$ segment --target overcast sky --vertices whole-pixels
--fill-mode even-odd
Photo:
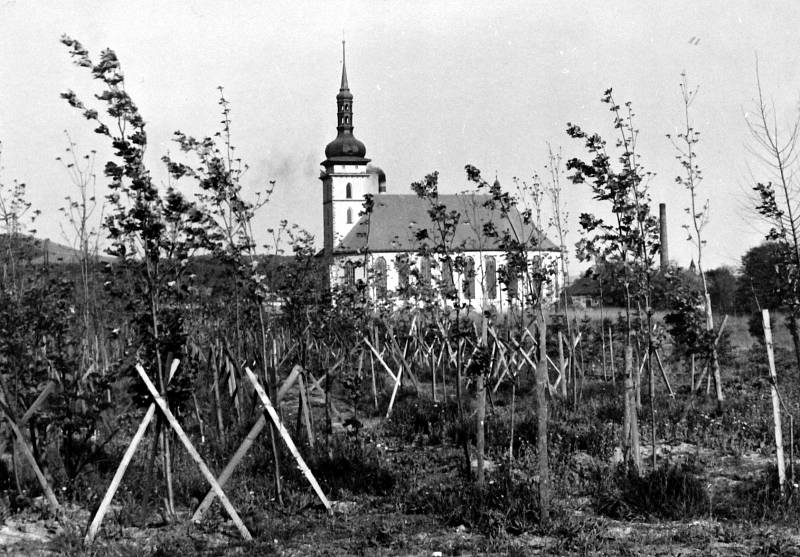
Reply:
[[[283,217],[312,231],[321,246],[322,196],[319,172],[325,145],[335,137],[336,104],[341,68],[341,39],[346,35],[349,84],[355,98],[355,135],[367,145],[367,156],[386,171],[390,193],[410,193],[409,184],[438,169],[443,192],[457,192],[467,187],[463,167],[470,162],[509,185],[514,177],[527,179],[545,166],[548,142],[569,157],[580,153],[581,145],[564,134],[567,121],[612,137],[610,113],[599,101],[604,90],[612,86],[618,101],[630,100],[636,109],[643,165],[657,174],[652,182],[652,201],[668,203],[671,258],[686,266],[693,251],[682,230],[689,195],[673,183],[679,167],[666,134],[675,132],[681,121],[680,75],[683,70],[700,91],[691,113],[700,132],[699,161],[705,176],[701,188],[711,205],[711,222],[707,229],[707,266],[737,265],[744,251],[761,240],[757,219],[746,210],[749,187],[766,174],[746,148],[750,142],[745,117],[755,97],[755,60],[758,55],[762,83],[781,122],[796,119],[800,94],[800,3],[796,2],[511,2],[498,6],[485,2],[162,2],[1,2],[0,7],[0,139],[3,143],[1,182],[17,179],[28,184],[30,200],[44,213],[37,226],[41,234],[62,242],[58,209],[72,186],[56,159],[66,147],[65,129],[85,152],[105,145],[90,127],[58,94],[72,88],[88,99],[97,90],[85,69],[74,66],[59,39],[63,32],[81,41],[94,57],[106,46],[115,50],[122,64],[129,91],[147,122],[151,168],[161,184],[167,179],[158,158],[176,149],[170,138],[175,129],[201,137],[218,130],[217,85],[222,85],[232,105],[234,143],[250,168],[245,183],[252,192],[270,180],[277,180],[275,197],[258,221],[264,231]],[[572,243],[578,239],[577,214],[598,211],[585,186],[565,184]]]

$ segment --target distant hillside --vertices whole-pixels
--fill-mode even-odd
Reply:
[[[79,251],[70,247],[48,239],[41,239],[26,235],[12,237],[6,234],[0,234],[0,250],[5,253],[9,251],[18,259],[31,262],[32,264],[39,265],[46,263],[51,264],[73,264],[79,261]],[[114,259],[100,253],[99,260],[104,261],[110,261]]]

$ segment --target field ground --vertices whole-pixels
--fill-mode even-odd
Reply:
[[[776,492],[771,408],[763,348],[749,338],[743,318],[729,319],[728,328],[737,343],[723,370],[727,399],[720,413],[713,401],[686,393],[687,375],[675,361],[667,365],[677,396],[671,400],[659,380],[655,408],[658,470],[652,473],[649,404],[644,387],[641,423],[645,480],[631,485],[618,467],[621,418],[619,386],[595,376],[584,379],[580,407],[553,399],[549,433],[554,502],[550,524],[540,527],[535,503],[535,420],[531,378],[520,377],[513,435],[514,460],[509,462],[511,390],[503,386],[493,396],[487,419],[488,487],[480,492],[466,478],[462,444],[475,420],[457,421],[454,402],[434,404],[430,397],[430,383],[422,383],[419,395],[403,390],[391,420],[382,419],[367,400],[359,409],[363,427],[357,432],[338,431],[327,443],[319,437],[316,450],[305,447],[306,458],[335,506],[330,518],[289,459],[284,457],[284,506],[276,503],[270,481],[269,451],[258,445],[225,488],[256,540],[246,545],[216,503],[200,525],[187,520],[205,489],[205,482],[181,449],[175,454],[177,517],[168,523],[141,483],[146,463],[135,459],[94,547],[84,548],[81,541],[91,513],[125,447],[122,440],[109,454],[109,468],[85,480],[58,522],[44,509],[41,497],[26,501],[15,514],[6,513],[0,536],[0,553],[11,555],[506,555],[800,555],[800,502],[793,488],[785,499]],[[779,382],[789,410],[793,412],[800,387],[785,334],[780,333],[778,350]],[[219,470],[232,451],[209,440],[199,446],[213,470]],[[295,396],[284,403],[286,423],[293,424]],[[353,407],[339,397],[337,405],[344,416],[352,413]]]

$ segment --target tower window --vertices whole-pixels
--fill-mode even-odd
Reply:
[[[348,224],[352,224],[353,220],[352,208],[348,208],[347,210],[346,219],[346,223]]]
[[[345,195],[346,199],[352,199],[352,184],[348,182],[346,185],[345,190]]]

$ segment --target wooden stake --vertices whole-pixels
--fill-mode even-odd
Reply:
[[[781,495],[785,495],[785,483],[786,479],[781,415],[780,400],[779,394],[777,388],[777,377],[774,358],[773,343],[769,314],[769,310],[765,309],[762,312],[763,325],[768,358],[773,412],[774,432],[776,448],[776,455],[779,483]]]
[[[670,397],[675,398],[675,394],[672,389],[667,375],[664,367],[659,353],[657,349],[654,349],[655,354],[659,369],[667,387],[669,392]]]
[[[259,417],[237,449],[217,479],[220,486],[224,486],[227,482],[236,468],[254,443],[267,424],[266,418],[262,412]],[[296,365],[278,391],[279,403],[291,387],[294,382],[298,380],[302,411],[308,432],[310,445],[313,447],[314,442],[312,429],[310,425],[309,410],[306,400],[305,388],[301,373],[303,369],[301,365]],[[191,520],[195,522],[200,522],[216,496],[215,490],[210,489],[194,513]]]
[[[394,382],[397,382],[397,378],[400,374],[395,375],[389,367],[385,362],[381,355],[373,346],[365,336],[364,341],[370,349]]]
[[[266,419],[264,415],[260,414],[258,419],[251,429],[217,479],[217,483],[222,487],[226,484],[235,469],[254,443],[259,435],[266,425]],[[216,496],[216,492],[212,487],[197,508],[191,519],[194,522],[200,522]]]
[[[612,330],[610,326],[608,329],[609,342],[609,346],[610,366],[611,370],[612,384],[616,385],[616,375],[614,355],[613,346],[613,341]]]
[[[313,429],[311,422],[311,407],[309,403],[303,378],[302,375],[298,379],[299,383],[300,397],[302,407],[303,421],[306,428],[308,441],[309,444],[313,449],[315,441]]]
[[[18,425],[22,428],[39,409],[46,401],[49,396],[56,390],[57,385],[55,381],[48,381],[48,382],[45,388],[31,405],[19,421]]]
[[[195,448],[164,400],[158,392],[141,365],[137,363],[136,367],[137,371],[170,425],[186,448],[192,458],[196,463],[201,472],[214,490],[243,538],[248,541],[252,541],[252,536],[242,521],[232,504]]]
[[[566,364],[563,346],[564,339],[561,331],[559,329],[558,334],[558,350],[559,364],[558,369],[561,382],[561,395],[566,400],[568,394],[567,390],[566,369]]]
[[[245,371],[264,407],[274,425],[295,459],[300,469],[304,474],[319,498],[327,510],[329,514],[332,514],[331,504],[325,496],[315,478],[301,456],[290,435],[280,420],[267,395],[257,378],[250,369],[246,367]]]
[[[155,403],[151,403],[131,442],[125,452],[121,461],[98,509],[88,529],[84,539],[85,545],[90,545],[93,541],[99,529],[103,519],[131,461],[148,427],[154,416],[156,408]]]
[[[390,417],[398,390],[400,386],[401,382],[403,369],[401,368],[398,373],[390,400],[389,405],[387,410],[386,419]]]
[[[371,385],[374,405],[375,410],[378,411],[378,401],[377,392],[376,377],[374,365],[374,358],[371,352],[370,357],[371,381]]]
[[[12,417],[9,409],[4,402],[0,407],[2,412],[18,441],[18,444],[22,450],[23,455],[30,465],[34,472],[53,513],[57,515],[61,508],[48,482],[35,459],[32,451],[21,431]]]
[[[218,359],[215,352],[212,352],[212,356],[208,359],[212,367],[213,379],[213,391],[218,438],[222,439],[224,435],[224,423],[220,399]]]

